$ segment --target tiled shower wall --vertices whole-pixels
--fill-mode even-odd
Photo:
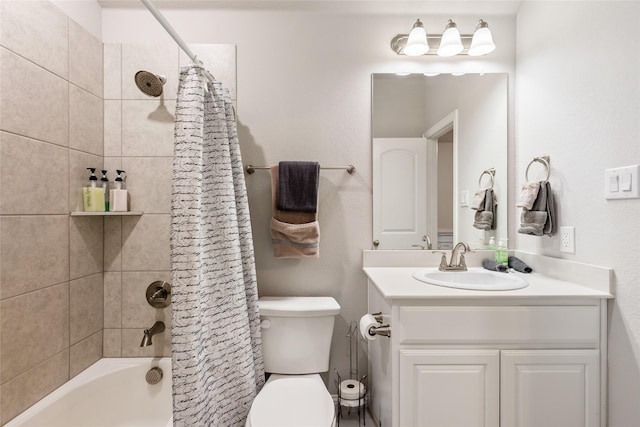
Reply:
[[[86,166],[101,168],[103,161],[103,84],[102,43],[48,2],[2,1],[0,5],[0,357],[0,423],[4,423],[91,364],[102,356],[103,290],[103,218],[70,217],[69,212],[82,209],[80,188],[87,177]]]
[[[175,45],[104,45],[47,1],[0,1],[0,383],[0,425],[5,423],[100,358],[170,355],[170,329],[153,339],[152,347],[139,348],[143,329],[162,319],[170,326],[170,311],[150,308],[145,299],[146,286],[155,280],[169,280],[170,177],[173,148],[173,125],[179,66],[189,63]],[[126,170],[132,210],[144,211],[144,215],[133,217],[71,217],[68,212],[82,211],[81,187],[87,182],[89,166],[107,169],[112,180],[118,167]],[[191,45],[210,71],[229,88],[235,101],[236,75],[235,45]],[[163,98],[149,98],[135,88],[133,77],[137,70],[147,70],[167,77]]]
[[[132,211],[142,211],[144,215],[133,217],[106,217],[104,225],[104,357],[170,356],[171,308],[155,309],[146,303],[145,294],[147,286],[158,279],[170,282],[169,236],[174,119],[179,68],[190,62],[173,43],[160,45],[104,44],[104,163],[107,170],[124,169],[127,173],[127,184],[130,195],[130,207]],[[190,45],[192,49],[217,79],[221,80],[230,91],[231,97],[235,101],[236,73],[236,54],[234,45]],[[167,80],[161,98],[152,98],[138,90],[134,82],[134,75],[139,69],[166,76]],[[158,320],[163,320],[168,328],[165,332],[154,337],[152,346],[141,348],[142,330],[150,327]]]

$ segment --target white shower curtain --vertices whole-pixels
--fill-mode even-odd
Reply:
[[[255,396],[264,383],[257,288],[249,211],[234,113],[228,93],[219,82],[207,83],[202,67],[193,65],[181,70],[176,111],[171,230],[172,302],[173,309],[172,340],[174,427],[212,426],[242,426]]]

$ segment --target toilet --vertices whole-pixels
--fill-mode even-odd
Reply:
[[[262,297],[258,300],[261,320],[262,344],[265,371],[270,374],[264,386],[253,401],[245,427],[334,427],[335,404],[319,374],[329,370],[329,356],[335,317],[340,312],[340,307],[336,300],[330,297]]]

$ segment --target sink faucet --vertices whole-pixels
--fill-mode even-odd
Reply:
[[[143,338],[140,347],[144,347],[152,345],[152,336],[159,333],[163,332],[165,329],[165,325],[163,321],[158,321],[149,329],[145,329]]]
[[[444,271],[466,271],[467,267],[465,262],[464,253],[471,252],[469,245],[465,242],[460,242],[456,244],[451,253],[451,257],[449,262],[447,265],[446,259],[446,255],[443,251],[441,261],[439,266],[439,270]],[[458,255],[456,264],[454,264],[454,260],[456,260],[456,255]]]

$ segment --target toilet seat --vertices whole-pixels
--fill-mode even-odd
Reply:
[[[335,409],[333,400],[322,380],[318,374],[304,375],[282,375],[272,374],[254,401],[247,419],[246,427],[332,427],[334,419]]]

